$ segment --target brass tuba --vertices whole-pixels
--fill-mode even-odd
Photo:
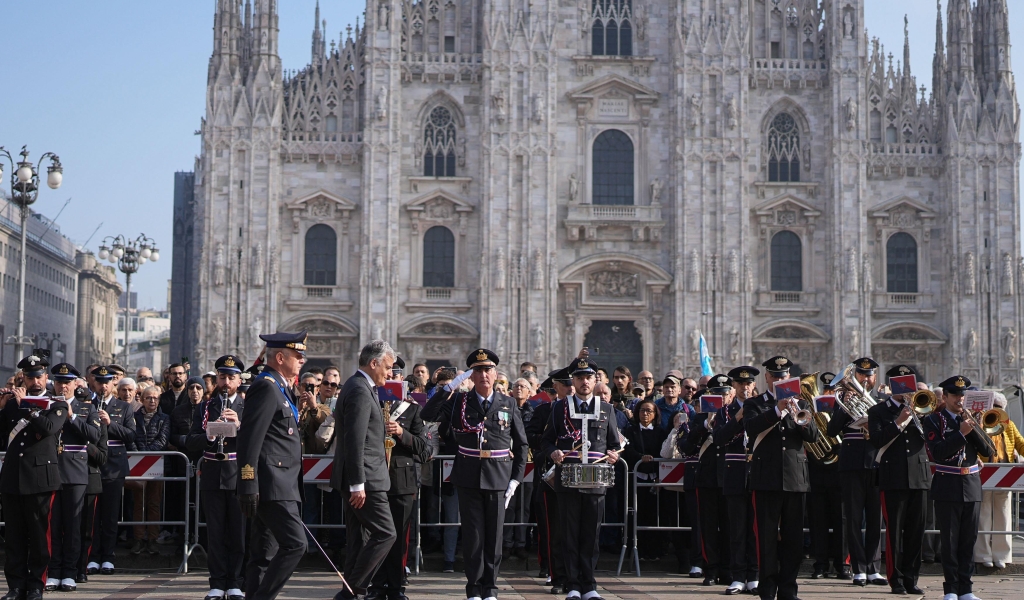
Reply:
[[[1000,435],[1004,429],[1004,423],[1009,422],[1009,414],[1002,408],[995,407],[982,413],[980,420],[984,433],[990,436]]]
[[[839,407],[850,416],[853,422],[849,427],[861,427],[867,423],[867,411],[877,403],[857,380],[854,375],[856,366],[851,363],[844,368],[833,380],[829,387],[836,388],[836,402]]]
[[[799,397],[807,403],[809,410],[801,410],[794,416],[794,420],[801,426],[806,425],[812,418],[819,431],[820,437],[816,442],[804,442],[805,450],[818,460],[824,464],[834,464],[838,459],[838,450],[842,438],[827,436],[827,428],[831,417],[826,413],[818,412],[814,405],[814,398],[820,395],[818,384],[818,373],[803,375],[800,379],[801,392]]]

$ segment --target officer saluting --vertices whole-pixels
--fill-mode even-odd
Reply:
[[[467,580],[466,595],[470,600],[497,598],[497,579],[500,566],[505,508],[524,476],[528,447],[525,431],[516,400],[493,390],[499,357],[490,350],[480,349],[471,352],[466,362],[474,387],[473,391],[465,393],[450,393],[440,410],[439,433],[455,442],[459,448],[450,477],[457,489],[462,520],[463,548]],[[452,388],[456,390],[458,384],[453,381]]]
[[[69,405],[68,417],[61,431],[59,443],[63,450],[59,456],[59,463],[62,486],[56,493],[50,512],[50,528],[51,554],[45,590],[75,591],[77,587],[78,564],[82,543],[81,525],[86,488],[89,481],[87,444],[97,444],[100,438],[100,422],[97,412],[92,404],[75,398],[76,381],[81,374],[69,363],[61,363],[50,368],[53,381],[54,395],[66,398]]]
[[[875,460],[878,464],[878,482],[886,523],[886,562],[889,584],[894,593],[923,594],[917,583],[920,570],[930,474],[924,431],[913,420],[914,413],[909,401],[913,394],[895,394],[868,409],[869,442],[877,449]],[[896,365],[886,372],[887,378],[917,374],[912,368],[905,365]]]
[[[792,364],[788,358],[776,355],[763,363],[768,391],[744,402],[744,427],[752,446],[749,479],[756,519],[760,561],[759,596],[770,600],[777,596],[791,600],[797,597],[797,578],[802,555],[803,496],[809,489],[807,460],[802,443],[817,441],[819,432],[812,418],[804,427],[795,423],[794,416],[800,407],[795,397],[777,401],[772,390],[775,382],[788,378]]]
[[[2,600],[41,600],[44,584],[43,578],[49,562],[48,519],[54,492],[62,486],[58,462],[58,436],[67,418],[68,405],[65,401],[26,400],[26,397],[47,396],[46,390],[48,361],[34,353],[20,361],[17,366],[23,371],[25,387],[0,390],[0,432],[8,441],[6,459],[0,474],[0,491],[6,525],[6,559],[4,570],[9,591]]]
[[[599,555],[599,533],[603,518],[606,488],[581,489],[563,487],[561,480],[562,464],[601,461],[613,464],[617,461],[621,443],[614,410],[611,404],[602,402],[593,393],[596,383],[596,372],[599,366],[585,356],[580,356],[569,367],[575,392],[573,396],[557,401],[551,409],[550,423],[543,435],[544,452],[556,465],[555,489],[559,496],[558,501],[568,593],[566,598],[599,599],[594,573]]]
[[[245,582],[246,597],[250,600],[273,600],[284,586],[306,549],[306,537],[299,510],[301,499],[301,443],[298,427],[298,410],[291,386],[305,362],[306,331],[295,333],[261,334],[260,338],[266,343],[266,368],[252,383],[246,396],[245,425],[239,429],[237,439],[237,461],[240,466],[237,487],[238,499],[244,516],[253,519],[250,540],[250,557],[246,567]]]
[[[201,506],[206,517],[208,536],[208,563],[210,575],[210,590],[204,600],[215,600],[226,596],[228,600],[243,600],[243,573],[244,519],[239,509],[235,493],[239,471],[236,456],[236,436],[212,436],[207,433],[208,425],[222,420],[239,427],[245,402],[237,392],[241,381],[240,375],[245,365],[234,355],[225,355],[216,360],[217,388],[214,396],[198,405],[193,416],[191,429],[186,439],[186,447],[189,452],[203,452],[200,480]]]
[[[931,496],[935,504],[935,523],[940,532],[940,544],[944,577],[944,600],[978,600],[972,590],[972,576],[974,571],[973,550],[977,538],[981,492],[979,456],[992,457],[993,448],[969,415],[965,415],[963,394],[972,383],[966,376],[954,376],[938,384],[943,388],[946,407],[922,421],[929,452],[935,464],[935,473],[932,481]]]

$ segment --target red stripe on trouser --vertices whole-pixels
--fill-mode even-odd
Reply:
[[[699,528],[699,540],[700,540],[702,559],[703,557],[706,567],[708,564],[708,560],[706,555],[705,546],[705,533],[703,528]],[[701,505],[699,497],[699,487],[695,491],[697,499],[698,507],[698,522],[700,522],[700,513]]]
[[[891,581],[894,572],[894,568],[892,548],[892,541],[893,530],[888,516],[884,490],[880,492],[880,499],[881,507],[886,526],[886,560],[887,578]]]
[[[47,544],[47,553],[48,557],[47,561],[47,565],[44,569],[42,576],[42,582],[44,586],[47,578],[48,566],[50,558],[52,555],[52,538],[51,540],[52,532],[51,522],[52,516],[52,508],[55,500],[56,492],[51,492],[51,496],[49,510],[47,516],[47,528],[45,536]]]
[[[751,504],[754,508],[754,546],[758,551],[758,570],[761,570],[761,538],[758,532],[758,491],[751,491]]]
[[[408,559],[410,534],[411,532],[411,520],[405,530],[405,543],[406,547],[403,556],[403,569],[407,567]]]

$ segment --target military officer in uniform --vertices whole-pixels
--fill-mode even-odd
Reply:
[[[830,455],[820,460],[807,451],[810,492],[807,499],[812,556],[814,561],[811,579],[820,579],[828,577],[830,562],[838,579],[852,580],[852,574],[846,562],[849,555],[845,541],[844,531],[841,474],[838,456]],[[819,377],[819,386],[823,390],[835,375],[831,373],[822,373]]]
[[[818,441],[819,432],[812,418],[804,427],[797,424],[793,418],[801,407],[795,397],[777,401],[773,391],[774,383],[789,378],[792,363],[787,357],[775,356],[764,362],[767,391],[744,402],[744,427],[751,444],[751,457],[748,486],[752,491],[752,501],[755,509],[757,540],[759,551],[759,595],[763,599],[793,600],[797,598],[797,577],[802,556],[803,498],[809,489],[807,460],[802,443]]]
[[[714,422],[714,442],[723,449],[722,458],[719,465],[725,513],[728,517],[729,551],[728,559],[731,583],[726,590],[727,596],[745,592],[756,595],[758,586],[758,572],[757,551],[754,533],[754,516],[750,493],[746,486],[748,464],[746,436],[743,421],[744,414],[743,402],[754,395],[759,369],[749,366],[742,366],[730,370],[726,377],[733,389],[734,399],[719,411]],[[714,376],[708,385],[715,382]],[[725,383],[720,378],[718,384]]]
[[[284,586],[306,549],[306,536],[300,513],[302,469],[297,403],[291,388],[305,361],[306,331],[296,333],[282,332],[259,335],[266,344],[265,354],[266,366],[250,386],[246,399],[245,424],[238,429],[236,458],[239,466],[236,491],[243,515],[253,520],[249,539],[249,557],[245,574],[245,597],[249,600],[273,600]]]
[[[59,456],[59,462],[62,484],[61,489],[56,492],[50,512],[50,528],[51,554],[45,590],[50,592],[57,589],[68,592],[77,590],[78,565],[82,541],[81,530],[85,493],[89,481],[88,444],[97,444],[100,438],[100,422],[95,406],[75,397],[76,381],[80,376],[75,367],[67,363],[60,363],[51,368],[54,396],[64,397],[69,405],[68,417],[61,431],[59,445],[62,450]]]
[[[602,461],[613,464],[617,461],[622,445],[612,404],[602,402],[592,393],[597,384],[596,371],[599,367],[588,356],[580,356],[570,366],[574,391],[573,396],[556,402],[552,407],[549,425],[543,434],[544,452],[557,466],[555,481],[563,539],[562,549],[566,572],[568,592],[566,598],[580,598],[590,600],[601,597],[596,589],[595,572],[599,555],[599,534],[604,515],[605,488],[584,489],[567,487],[562,484],[561,473],[564,464]]]
[[[48,406],[30,404],[26,397],[49,396],[46,391],[48,361],[35,353],[19,361],[17,367],[23,371],[25,387],[0,390],[0,432],[8,441],[6,457],[0,475],[0,492],[5,523],[6,555],[4,571],[9,591],[2,600],[41,600],[44,584],[44,577],[50,558],[48,534],[49,513],[54,494],[62,486],[58,461],[58,437],[67,419],[69,407],[65,401],[44,401]]]
[[[911,393],[892,396],[868,409],[869,440],[876,450],[875,460],[878,464],[878,483],[886,526],[886,565],[889,584],[894,593],[922,594],[917,584],[921,562],[928,488],[931,479],[923,429],[919,426],[909,402]],[[887,377],[916,374],[912,368],[905,365],[896,365],[886,372]]]
[[[245,401],[238,392],[244,363],[235,355],[225,355],[216,360],[217,388],[213,397],[198,404],[192,419],[192,427],[186,439],[186,449],[190,452],[203,452],[199,478],[201,505],[207,523],[208,559],[210,590],[204,600],[217,600],[226,596],[228,600],[244,600],[243,562],[245,522],[238,505],[236,493],[239,472],[236,451],[237,436],[212,436],[207,433],[208,424],[220,421],[228,422],[240,427]]]
[[[931,487],[931,497],[935,504],[935,526],[940,532],[940,544],[944,578],[944,600],[978,600],[972,590],[972,576],[974,572],[973,550],[978,536],[979,508],[982,499],[979,456],[991,458],[994,449],[990,441],[964,409],[963,395],[972,382],[965,376],[953,376],[939,384],[944,393],[945,408],[922,420],[928,451],[936,465]]]
[[[869,582],[883,585],[888,581],[881,573],[881,516],[882,510],[878,482],[878,472],[875,458],[876,449],[869,439],[868,423],[854,424],[854,419],[836,403],[831,412],[827,433],[831,437],[841,436],[842,442],[839,448],[839,470],[841,474],[841,493],[845,532],[853,585],[866,586]],[[855,377],[867,391],[874,388],[877,363],[868,357],[855,360]],[[821,378],[823,391],[830,384],[835,375],[828,372],[829,378]],[[841,578],[848,579],[843,571]]]
[[[483,348],[472,351],[466,361],[475,389],[465,393],[449,393],[440,410],[439,434],[454,441],[459,448],[450,477],[457,490],[462,521],[463,549],[467,580],[466,595],[470,600],[497,598],[497,579],[500,567],[505,508],[524,476],[528,449],[526,434],[517,403],[513,398],[494,391],[493,387],[500,358],[493,352]]]
[[[96,533],[95,520],[97,511],[98,499],[103,490],[102,467],[107,462],[108,452],[108,427],[100,420],[99,425],[100,430],[98,442],[86,444],[88,461],[88,483],[85,490],[84,504],[81,521],[81,547],[77,562],[77,572],[76,583],[80,584],[88,582],[87,565],[94,541],[94,537]],[[76,399],[93,406],[91,400],[93,394],[86,385],[86,381],[80,379],[75,394]]]
[[[696,477],[701,550],[705,562],[703,586],[716,584],[729,585],[729,529],[730,520],[726,514],[722,493],[722,483],[719,479],[719,458],[723,455],[722,448],[715,441],[712,432],[717,420],[717,413],[698,413],[690,423],[690,432],[681,449],[684,454],[696,454],[698,458]],[[715,375],[710,378],[705,395],[720,395],[730,400],[733,392],[731,379],[724,375]]]
[[[125,479],[129,471],[127,452],[133,450],[136,432],[134,414],[128,404],[115,396],[113,384],[114,373],[108,367],[99,366],[91,371],[97,392],[94,402],[101,423],[108,427],[108,455],[106,463],[101,467],[103,484],[103,491],[98,501],[94,537],[99,542],[93,544],[91,559],[86,569],[89,574],[97,572],[107,575],[114,573],[114,557],[117,538],[117,528]]]
[[[373,578],[366,600],[409,600],[405,594],[405,559],[409,545],[409,533],[413,518],[413,510],[419,487],[419,474],[421,466],[430,459],[431,449],[428,442],[419,404],[407,399],[381,408],[388,409],[387,421],[384,425],[386,434],[395,442],[388,467],[390,488],[386,493],[397,538]],[[398,365],[397,359],[392,372],[392,379],[399,380]]]

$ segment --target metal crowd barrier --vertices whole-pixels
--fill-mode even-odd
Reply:
[[[631,503],[630,508],[633,513],[632,528],[632,562],[636,577],[641,577],[639,561],[639,531],[681,531],[692,532],[693,528],[689,526],[666,526],[661,524],[661,493],[657,494],[656,501],[657,510],[655,525],[640,525],[636,513],[638,505],[638,492],[640,488],[652,489],[656,491],[660,488],[669,487],[682,487],[685,464],[684,459],[674,459],[652,458],[651,462],[658,463],[658,477],[653,480],[640,480],[637,468],[643,461],[639,461],[633,466],[631,482]],[[679,501],[685,511],[685,502],[684,493],[674,491],[679,497]],[[680,507],[677,506],[676,517],[679,523]],[[696,519],[697,515],[691,517]],[[619,571],[621,572],[621,561]]]

